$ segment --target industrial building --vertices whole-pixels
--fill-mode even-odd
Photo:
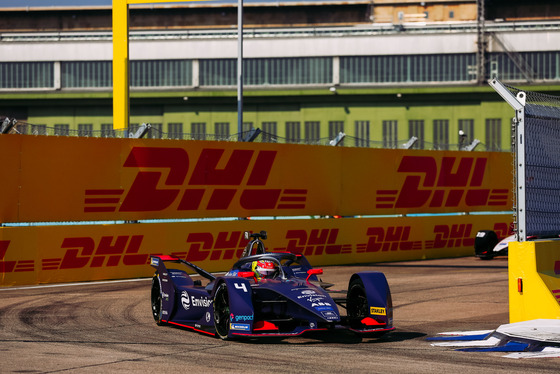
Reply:
[[[476,150],[510,151],[512,109],[485,83],[493,76],[508,84],[556,95],[560,89],[560,6],[544,1],[466,0],[405,0],[317,1],[248,3],[244,8],[244,132],[255,127],[263,132],[256,141],[316,144],[327,144],[341,132],[347,134],[343,146],[399,148],[412,137],[419,139],[413,146],[420,149],[461,149],[478,138],[481,143]],[[179,139],[237,140],[237,29],[237,3],[202,3],[130,6],[130,64],[131,106],[130,129],[112,120],[112,54],[111,7],[0,8],[4,22],[0,26],[0,115],[18,119],[17,131],[30,134],[94,136],[125,136],[144,122],[152,125],[148,137]]]

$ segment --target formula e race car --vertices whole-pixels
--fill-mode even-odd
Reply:
[[[333,284],[325,283],[317,278],[324,270],[312,267],[302,254],[266,252],[262,239],[266,239],[266,232],[259,233],[245,233],[245,238],[249,241],[240,258],[224,276],[216,276],[187,261],[171,256],[151,256],[151,264],[156,270],[152,283],[151,300],[153,317],[158,325],[170,324],[218,337],[225,340],[243,338],[286,337],[297,336],[307,332],[346,329],[366,337],[376,337],[394,329],[391,293],[384,273],[370,271],[354,273],[349,280],[348,290],[340,291],[331,290]],[[193,279],[186,271],[197,273],[208,281],[204,285],[201,279]],[[337,305],[347,310],[342,316]]]

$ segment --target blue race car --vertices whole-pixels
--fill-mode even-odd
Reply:
[[[218,337],[225,340],[247,338],[284,337],[296,336],[313,331],[326,331],[336,329],[346,329],[367,337],[376,337],[394,329],[392,302],[389,286],[383,273],[370,271],[355,273],[350,277],[348,290],[341,291],[331,290],[332,284],[323,282],[317,278],[324,270],[312,267],[302,254],[266,252],[262,239],[266,239],[266,232],[259,233],[245,233],[245,238],[249,241],[240,258],[224,276],[216,276],[187,261],[171,256],[151,256],[151,264],[156,270],[152,283],[151,300],[153,317],[158,325],[171,324]],[[186,271],[195,272],[207,280],[206,285],[199,279],[193,280]],[[345,315],[341,315],[338,306],[346,309]]]

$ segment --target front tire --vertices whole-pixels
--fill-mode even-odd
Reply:
[[[159,279],[159,275],[157,271],[152,279],[151,298],[151,302],[152,314],[155,321],[157,325],[163,325],[162,318],[162,299],[160,283]]]
[[[216,334],[220,339],[225,340],[229,340],[230,320],[230,314],[229,297],[226,283],[221,283],[218,287],[215,293],[213,302],[214,318],[214,323]]]
[[[347,315],[349,319],[349,322],[352,327],[359,327],[363,319],[369,316],[369,308],[365,288],[361,279],[359,278],[354,278],[350,283],[347,296]]]

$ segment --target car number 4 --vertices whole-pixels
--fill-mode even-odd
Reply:
[[[245,292],[248,292],[245,284],[244,283],[240,284],[238,283],[234,283],[234,287],[237,289],[241,289]]]

